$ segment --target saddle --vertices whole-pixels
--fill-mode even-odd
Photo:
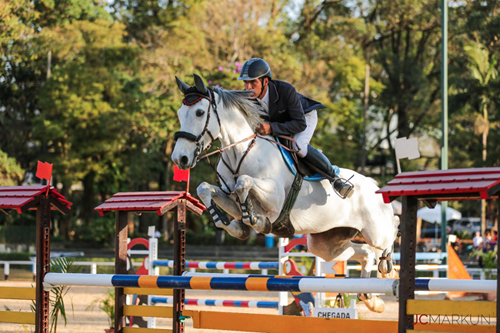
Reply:
[[[291,150],[290,151],[286,149],[279,145],[278,146],[284,160],[292,173],[296,176],[297,172],[303,175],[304,179],[308,181],[320,181],[326,178],[317,172],[311,167],[309,163],[299,156],[297,154],[294,150],[293,143],[291,140],[286,139],[282,137],[281,138],[275,137],[276,141],[282,144]]]

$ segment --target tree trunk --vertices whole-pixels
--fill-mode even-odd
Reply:
[[[70,211],[67,215],[61,214],[59,228],[60,234],[63,238],[66,241],[70,240],[70,234],[69,236],[70,228],[70,222],[72,219],[72,211]],[[69,187],[67,183],[62,182],[62,188],[60,193],[63,195],[66,200],[70,201],[69,198]]]
[[[369,97],[369,86],[370,68],[369,64],[366,64],[365,79],[364,99],[363,116],[363,131],[362,136],[361,159],[361,174],[366,175],[365,173],[366,161],[366,131],[367,117],[367,113]]]
[[[139,225],[138,230],[141,234],[146,235],[147,235],[149,226],[153,224],[154,224],[153,219],[151,214],[141,214],[138,219],[139,221]],[[149,187],[147,183],[143,184],[142,183],[139,187],[139,192],[148,191]]]
[[[408,138],[410,130],[409,129],[409,123],[408,114],[406,109],[406,105],[404,105],[400,104],[399,106],[398,104],[398,138],[400,138],[404,137]]]
[[[95,202],[95,195],[94,191],[95,175],[94,171],[91,171],[84,177],[83,182],[83,187],[82,206],[81,217],[85,225],[89,225],[89,222],[94,212],[94,208],[96,207]]]

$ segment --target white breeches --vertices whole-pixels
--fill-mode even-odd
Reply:
[[[293,137],[296,142],[295,148],[298,148],[299,150],[297,154],[301,157],[305,157],[307,154],[308,146],[311,140],[318,122],[317,112],[318,111],[314,110],[305,114],[306,124],[307,126],[305,130],[301,132],[294,135]]]

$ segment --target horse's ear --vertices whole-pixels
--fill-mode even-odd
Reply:
[[[196,74],[193,74],[195,83],[195,85],[198,91],[199,91],[203,94],[206,94],[207,92],[207,88],[204,83],[201,77]]]
[[[191,87],[190,86],[182,81],[176,76],[175,76],[178,87],[180,91],[184,94],[186,94],[187,90]]]

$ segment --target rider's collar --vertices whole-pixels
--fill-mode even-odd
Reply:
[[[197,103],[198,102],[203,98],[209,98],[210,100],[210,93],[207,88],[207,93],[205,94],[201,93],[196,87],[191,87],[185,92],[185,96],[183,100],[183,104],[189,106]]]

